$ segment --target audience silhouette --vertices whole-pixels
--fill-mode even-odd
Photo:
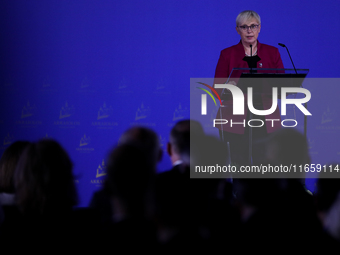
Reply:
[[[0,160],[0,235],[5,247],[10,248],[14,251],[32,246],[37,240],[45,245],[66,247],[77,250],[77,243],[74,238],[87,242],[101,242],[101,252],[113,247],[130,251],[137,247],[152,252],[174,251],[187,249],[193,252],[218,252],[222,250],[241,253],[256,252],[298,251],[311,252],[321,249],[325,252],[332,252],[340,243],[340,180],[330,171],[324,171],[320,173],[315,194],[311,194],[304,185],[304,175],[300,173],[279,174],[260,179],[222,173],[213,177],[208,173],[197,174],[197,168],[202,169],[215,165],[226,166],[230,161],[230,152],[224,143],[215,137],[206,134],[199,122],[191,120],[182,120],[175,124],[171,130],[166,150],[172,163],[172,168],[157,174],[157,165],[163,156],[157,133],[151,129],[144,127],[133,127],[125,131],[115,146],[109,152],[107,158],[107,175],[102,189],[94,193],[89,208],[77,208],[77,194],[72,170],[73,166],[70,158],[67,153],[57,141],[46,139],[31,143],[20,141],[14,143],[6,149]],[[273,133],[265,142],[265,164],[274,166],[287,165],[305,166],[311,164],[306,137],[294,128],[284,128]],[[34,250],[44,250],[42,246],[35,246]],[[340,164],[332,164],[333,169]]]

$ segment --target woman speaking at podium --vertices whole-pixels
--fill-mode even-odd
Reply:
[[[216,67],[214,84],[221,84],[226,82],[233,68],[284,68],[279,51],[276,47],[270,46],[265,44],[261,44],[257,39],[261,29],[261,20],[259,15],[253,11],[243,11],[236,17],[236,32],[240,35],[241,39],[239,43],[223,50],[222,50]],[[251,164],[249,154],[249,128],[248,123],[249,117],[247,103],[247,95],[244,95],[245,101],[245,115],[233,115],[232,97],[230,100],[224,100],[223,105],[219,108],[216,119],[224,119],[228,120],[228,124],[220,125],[215,126],[219,129],[220,136],[223,141],[229,142],[231,153],[231,161],[240,165]],[[257,142],[266,137],[268,134],[282,127],[280,121],[268,121],[272,119],[280,120],[280,113],[278,107],[274,112],[267,116],[261,116],[253,115],[252,119],[261,119],[265,125],[261,127],[252,128],[252,152],[252,160],[254,164],[261,162],[264,158],[263,154],[264,150]],[[262,94],[262,106],[258,107],[253,106],[258,110],[269,109],[272,105],[272,98]],[[234,123],[242,123],[240,124],[230,125],[231,118]],[[260,121],[254,121],[254,125],[260,125]],[[245,125],[241,124],[245,121]]]

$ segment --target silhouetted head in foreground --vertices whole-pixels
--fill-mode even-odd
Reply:
[[[282,173],[281,177],[288,178],[293,179],[291,178],[299,179],[304,178],[304,174],[299,171],[299,167],[300,165],[304,166],[310,163],[310,159],[308,147],[308,142],[305,136],[297,130],[293,128],[283,128],[271,134],[268,139],[266,145],[266,149],[265,154],[267,163],[273,166],[279,166],[281,165],[291,169],[291,172]],[[297,171],[293,173],[294,166]]]
[[[301,133],[297,130],[293,128],[283,128],[271,134],[267,142],[266,151],[266,157],[268,162],[272,164],[279,165],[288,165],[293,164],[297,165],[304,164],[310,164],[310,159],[308,149],[308,143],[306,137]]]
[[[135,127],[130,128],[124,132],[120,138],[119,143],[119,145],[128,144],[132,144],[136,145],[145,150],[148,151],[148,155],[154,163],[156,165],[162,158],[162,152],[163,152],[160,146],[160,144],[157,133],[151,129],[146,127],[137,126]]]
[[[155,170],[155,163],[150,156],[151,151],[148,151],[138,144],[129,143],[120,145],[114,149],[109,155],[107,170],[106,188],[112,200],[113,205],[114,215],[121,218],[140,217],[146,217],[151,208],[153,200],[153,186]]]
[[[4,152],[0,160],[0,192],[10,193],[14,193],[15,192],[14,185],[14,181],[13,181],[15,169],[19,160],[21,155],[26,147],[30,144],[30,142],[24,141],[17,141],[13,143],[4,151]]]
[[[72,164],[68,155],[58,142],[51,140],[41,140],[29,145],[24,152],[18,163],[15,174],[15,186],[17,194],[17,202],[20,209],[25,215],[30,215],[34,216],[56,214],[70,211],[77,201],[77,196],[72,171]]]
[[[198,135],[202,137],[204,134],[203,128],[199,122],[192,120],[181,120],[175,124],[171,130],[168,144],[167,145],[167,151],[171,159],[172,163],[174,163],[179,160],[182,160],[183,155],[189,155],[190,147],[190,138]]]

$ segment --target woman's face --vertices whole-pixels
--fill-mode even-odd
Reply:
[[[249,20],[241,22],[236,28],[236,29],[238,33],[241,37],[242,43],[248,45],[252,44],[253,46],[256,42],[258,37],[259,31],[260,33],[261,26],[255,18],[254,18],[249,19]],[[256,26],[252,28],[251,29],[252,26]]]

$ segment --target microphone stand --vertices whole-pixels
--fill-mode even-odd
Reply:
[[[249,162],[251,166],[252,164],[252,127],[249,127]],[[252,119],[252,112],[249,111],[249,109],[248,109],[249,119]],[[252,59],[252,45],[250,45],[250,56]],[[252,63],[250,66],[250,73],[253,73],[252,67]]]
[[[277,44],[280,46],[286,48],[287,51],[293,66],[296,74],[297,74],[297,70],[296,69],[293,61],[290,54],[288,49],[285,44],[279,43]],[[307,117],[305,114],[304,119],[304,134],[306,138],[307,136]],[[307,102],[304,104],[306,109],[307,109]],[[301,86],[302,88],[302,85]]]

